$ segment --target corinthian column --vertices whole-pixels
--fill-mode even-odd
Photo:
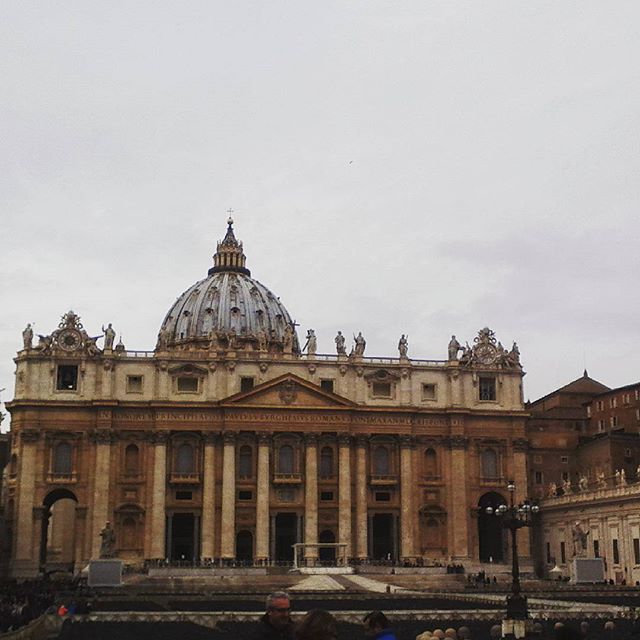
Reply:
[[[37,474],[36,459],[36,444],[40,434],[32,429],[25,429],[20,432],[21,445],[19,467],[19,476],[17,518],[15,537],[16,543],[14,558],[17,570],[17,565],[24,566],[27,561],[32,561],[34,566],[37,567],[37,558],[32,556],[33,552],[33,540],[34,518],[33,512],[35,492],[35,479]]]
[[[339,479],[339,505],[338,542],[347,545],[339,550],[343,553],[346,561],[352,556],[352,522],[351,469],[351,455],[350,451],[351,439],[348,434],[341,434],[339,437],[339,462],[338,467]]]
[[[152,483],[150,541],[150,558],[155,559],[165,559],[165,547],[166,525],[165,516],[166,494],[166,446],[168,433],[164,432],[157,432],[152,435],[153,451],[153,479]]]
[[[413,492],[412,448],[413,444],[411,436],[405,436],[401,438],[400,449],[400,467],[401,525],[401,540],[400,553],[402,558],[409,560],[414,557],[414,534],[415,530],[414,523]]]
[[[269,518],[270,484],[269,458],[270,454],[271,438],[270,434],[259,434],[258,438],[257,479],[256,514],[256,560],[265,562],[269,559]]]
[[[215,508],[215,448],[216,436],[213,434],[206,434],[204,438],[203,492],[202,516],[201,527],[201,554],[202,558],[214,558]]]
[[[222,509],[221,518],[221,557],[224,559],[231,559],[235,558],[235,501],[236,495],[235,458],[235,450],[236,434],[227,432],[223,437],[224,444],[223,453]]]
[[[452,436],[449,440],[451,459],[450,471],[451,487],[451,502],[452,520],[451,527],[453,543],[452,553],[453,557],[461,559],[469,557],[468,538],[468,517],[467,490],[467,474],[466,455],[467,439],[461,436]]]
[[[368,557],[367,542],[367,485],[368,477],[366,465],[366,449],[367,439],[360,435],[357,440],[356,451],[356,552],[358,558],[363,559]]]
[[[318,480],[317,457],[317,436],[314,434],[308,434],[305,438],[306,446],[305,481],[305,544],[317,544],[318,540]],[[305,547],[305,558],[313,564],[314,560],[318,558],[318,549],[316,545],[311,547]]]
[[[92,519],[91,558],[99,558],[101,545],[100,533],[110,519],[108,507],[109,503],[110,467],[111,443],[113,439],[113,434],[111,430],[95,430],[90,437],[95,443],[95,465],[93,470],[94,484],[92,507],[93,515]]]

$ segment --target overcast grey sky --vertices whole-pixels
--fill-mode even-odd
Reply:
[[[640,208],[640,4],[636,2],[523,2],[333,1],[35,2],[5,0],[0,7],[0,214],[2,218],[0,372],[4,401],[13,396],[15,355],[26,322],[34,322],[36,333],[50,333],[70,307],[79,314],[91,336],[110,320],[130,349],[152,349],[161,320],[176,296],[206,274],[216,242],[224,235],[228,207],[232,207],[251,273],[281,298],[301,329],[316,328],[320,351],[332,352],[335,332],[364,332],[368,355],[395,355],[399,334],[408,333],[412,358],[444,358],[450,334],[471,342],[480,327],[491,326],[506,347],[517,340],[526,372],[524,396],[533,399],[581,375],[586,364],[591,376],[613,387],[637,381],[640,357],[638,215]]]

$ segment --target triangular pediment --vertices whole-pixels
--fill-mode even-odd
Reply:
[[[329,408],[334,407],[354,407],[355,403],[339,395],[325,391],[316,385],[292,374],[286,374],[252,388],[252,390],[235,394],[223,400],[221,404],[245,405],[260,406]]]

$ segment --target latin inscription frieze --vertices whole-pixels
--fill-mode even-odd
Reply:
[[[348,424],[350,421],[348,416],[299,413],[289,412],[261,412],[225,412],[225,420],[231,422],[247,422],[252,423],[259,422],[275,424],[296,424],[300,423],[309,424]]]

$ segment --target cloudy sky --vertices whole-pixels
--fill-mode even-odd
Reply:
[[[639,381],[640,333],[638,290],[640,187],[640,6],[639,2],[395,1],[93,1],[37,2],[7,0],[0,5],[0,211],[3,242],[0,254],[0,387],[5,401],[13,397],[15,355],[26,322],[34,322],[36,333],[50,333],[70,307],[79,314],[91,336],[111,321],[129,349],[152,349],[161,320],[176,296],[205,274],[231,207],[252,274],[281,298],[304,332],[311,326],[319,336],[319,351],[332,352],[335,331],[364,333],[368,355],[395,355],[399,334],[408,333],[412,358],[444,358],[450,334],[471,342],[480,327],[491,326],[505,346],[517,340],[526,372],[525,395],[532,400],[581,375],[585,365],[591,376],[612,387]]]

